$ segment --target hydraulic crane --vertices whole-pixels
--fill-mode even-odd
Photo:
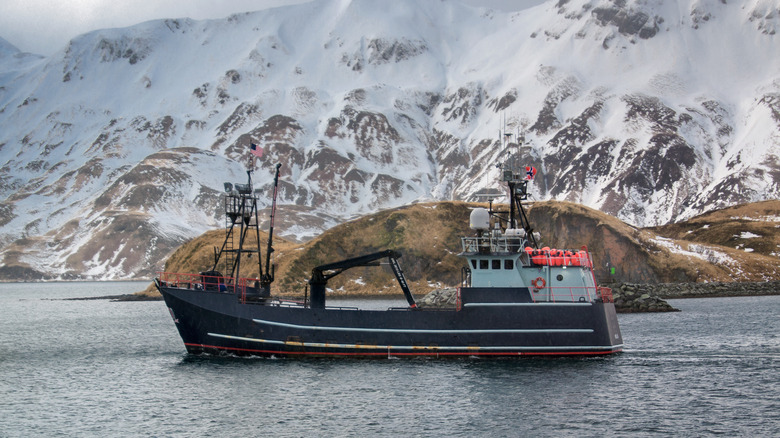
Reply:
[[[325,307],[325,294],[327,281],[331,278],[350,268],[364,266],[379,266],[378,260],[387,257],[393,272],[411,308],[416,309],[417,305],[398,263],[397,259],[401,257],[401,253],[391,250],[383,251],[315,267],[312,271],[312,276],[309,281],[310,287],[310,307],[320,309]]]

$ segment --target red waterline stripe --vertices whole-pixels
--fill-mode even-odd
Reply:
[[[185,343],[185,346],[200,347],[198,348],[268,354],[285,355],[308,355],[331,356],[431,356],[577,356],[594,356],[607,355],[622,352],[622,349],[595,352],[591,351],[555,352],[401,352],[395,353],[390,351],[378,352],[325,352],[264,350],[241,348],[216,346],[201,344]]]

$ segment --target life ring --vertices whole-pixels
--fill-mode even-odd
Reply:
[[[533,285],[535,289],[542,289],[546,286],[546,282],[544,278],[540,277],[535,278],[537,279],[532,280],[531,284]]]

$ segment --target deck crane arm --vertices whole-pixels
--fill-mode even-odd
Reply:
[[[403,255],[397,251],[389,250],[348,259],[316,267],[312,271],[312,276],[309,281],[311,298],[311,308],[325,308],[325,293],[327,281],[331,278],[350,268],[364,266],[379,266],[378,260],[387,257],[394,274],[411,308],[417,308],[416,302],[409,288],[405,278],[401,270],[397,260]]]

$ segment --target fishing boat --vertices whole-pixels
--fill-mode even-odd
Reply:
[[[271,256],[280,164],[276,165],[267,246],[263,265],[258,220],[258,199],[253,190],[251,172],[247,170],[248,184],[225,183],[226,236],[221,249],[215,250],[214,265],[199,273],[160,272],[155,281],[189,354],[219,354],[285,357],[488,357],[608,355],[622,351],[623,343],[610,289],[598,286],[594,275],[592,255],[584,246],[575,250],[540,247],[540,237],[529,222],[523,203],[536,170],[531,167],[508,163],[501,166],[502,185],[506,186],[509,206],[472,209],[469,220],[473,234],[461,238],[463,265],[454,308],[419,307],[408,285],[399,262],[401,251],[390,249],[313,267],[303,302],[276,299],[271,292],[274,274]],[[380,311],[327,305],[327,280],[353,267],[375,265],[386,258],[405,297],[406,305]],[[260,273],[255,279],[238,276],[242,258],[254,256]]]

